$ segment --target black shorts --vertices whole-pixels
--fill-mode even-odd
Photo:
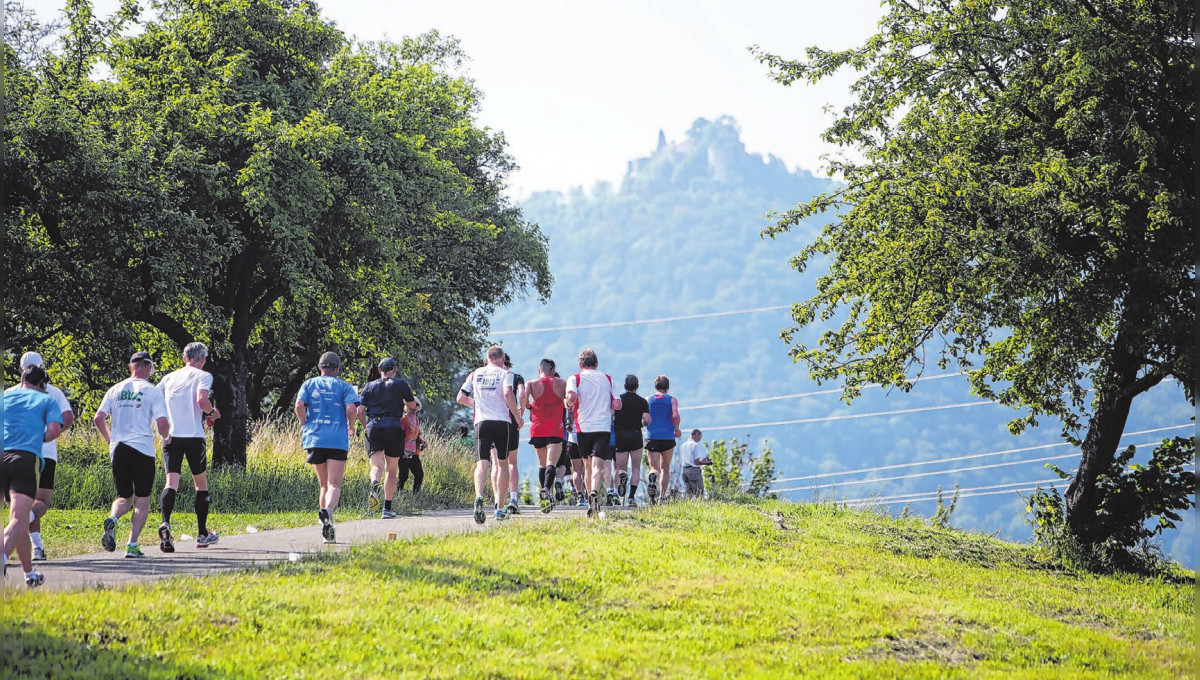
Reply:
[[[325,463],[329,461],[347,461],[348,457],[348,451],[340,449],[326,448],[315,447],[315,448],[306,449],[307,454],[307,463],[316,465]]]
[[[176,438],[172,437],[171,442],[163,448],[167,473],[181,473],[182,461],[186,457],[191,474],[196,475],[205,473],[207,469],[207,443],[205,439],[200,437]]]
[[[645,442],[645,449],[648,451],[660,453],[672,450],[676,445],[676,440],[672,439],[650,439]]]
[[[477,458],[481,460],[491,460],[491,452],[494,446],[499,460],[507,460],[509,453],[509,447],[510,423],[506,421],[486,420],[475,424],[475,442]]]
[[[612,433],[608,431],[602,432],[582,432],[578,434],[579,444],[579,448],[583,457],[596,457],[602,460],[613,460],[613,453],[609,445]]]
[[[54,459],[46,458],[40,474],[38,489],[54,490],[55,474],[57,461]]]
[[[564,448],[564,453],[569,456],[570,459],[575,460],[583,459],[583,456],[577,442],[566,442]]]
[[[509,421],[508,426],[508,443],[510,452],[515,452],[519,446],[520,434],[520,428],[517,427],[516,424]]]
[[[155,457],[146,455],[134,448],[123,443],[118,443],[113,453],[112,460],[113,477],[118,497],[122,498],[139,497],[149,497],[153,491],[156,463]]]
[[[364,432],[368,443],[368,452],[373,453],[382,451],[386,457],[395,458],[401,457],[405,451],[405,430],[401,427],[393,427],[369,425]]]
[[[5,499],[11,503],[11,493],[26,495],[31,498],[35,498],[39,484],[40,464],[39,457],[34,453],[26,451],[10,450],[4,452],[3,457],[0,461],[0,488],[3,492]]]
[[[616,444],[615,445],[615,451],[624,452],[632,452],[637,451],[643,448],[643,442],[641,430],[617,430],[615,433]]]
[[[562,437],[555,437],[552,436],[548,437],[530,437],[529,444],[536,449],[539,448],[544,448],[550,445],[563,443]]]

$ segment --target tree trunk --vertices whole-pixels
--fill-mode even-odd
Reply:
[[[1091,545],[1102,542],[1112,534],[1111,522],[1102,522],[1096,514],[1101,498],[1096,482],[1098,476],[1108,470],[1115,458],[1117,448],[1124,430],[1133,396],[1098,401],[1082,446],[1079,469],[1066,494],[1066,506],[1068,523],[1073,535],[1082,543]]]
[[[247,461],[246,454],[250,438],[250,418],[247,395],[247,371],[245,350],[235,348],[233,356],[227,361],[222,361],[211,367],[215,377],[213,391],[222,415],[214,424],[213,467],[218,468],[233,465],[244,467]]]

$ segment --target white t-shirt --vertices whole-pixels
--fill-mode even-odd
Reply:
[[[202,421],[203,412],[197,402],[201,390],[211,392],[213,380],[212,374],[192,366],[185,366],[168,374],[160,381],[159,386],[163,393],[170,426],[170,437],[175,438],[205,438]]]
[[[483,421],[500,421],[509,422],[510,412],[505,396],[505,388],[512,389],[514,381],[512,372],[490,363],[473,371],[467,378],[460,389],[474,399],[474,422],[479,423]]]
[[[612,399],[620,399],[620,393],[608,375],[594,369],[584,369],[579,372],[579,384],[576,383],[576,374],[572,374],[567,381],[566,393],[576,393],[579,400],[577,409],[578,432],[610,432],[612,425]]]
[[[150,457],[155,457],[154,437],[155,423],[158,418],[167,418],[167,412],[162,392],[158,387],[145,380],[132,377],[110,387],[97,410],[111,416],[110,434],[110,456],[114,453],[118,443],[123,443]]]
[[[64,414],[71,412],[71,405],[65,395],[60,388],[48,384],[46,387],[46,393],[54,399],[60,410]],[[43,442],[42,455],[43,459],[57,461],[57,440],[49,442]],[[5,390],[6,393],[19,388],[18,386],[14,386]]]
[[[682,467],[690,467],[697,466],[695,460],[705,457],[705,449],[702,443],[695,441],[689,436],[685,442],[679,446],[680,453],[679,457]]]

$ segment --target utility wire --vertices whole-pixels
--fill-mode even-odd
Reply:
[[[1034,491],[1037,487],[1022,488],[994,491],[979,492],[959,495],[959,499],[985,496]],[[920,499],[899,500],[879,499],[872,502],[880,504],[913,503],[935,501],[937,496]],[[870,502],[853,503],[856,506],[870,505]]]
[[[893,464],[835,472],[831,472],[800,476],[779,478],[775,479],[772,483],[790,482],[824,478],[837,476],[859,474],[949,462],[954,462],[1049,448],[1069,445],[1068,441],[1058,443],[1016,448],[999,451],[966,455],[953,457],[906,463]],[[1148,434],[1187,427],[1191,427],[1191,423],[1173,426],[1157,428],[1124,433],[1121,438],[1137,435]]]
[[[639,320],[599,323],[543,328],[534,328],[490,331],[490,336],[513,335],[601,328],[671,322],[676,321],[720,317],[780,310],[791,309],[792,305],[774,306],[719,312],[707,313]]]
[[[705,431],[719,431],[785,425],[825,422],[856,419],[942,410],[989,405],[1001,405],[997,402],[989,401],[978,401],[954,404],[858,414],[851,414],[779,421],[756,423],[748,423],[724,426],[712,426],[701,428]]]
[[[828,389],[808,392],[732,401],[717,402],[691,406],[680,406],[680,412],[709,408],[758,403],[781,400],[804,398],[812,396],[832,394],[839,394],[843,392],[842,388]],[[960,372],[954,373],[907,378],[915,383],[962,376],[966,374]],[[873,383],[863,386],[864,389],[882,387],[878,384]]]
[[[1035,488],[1040,485],[1051,485],[1061,483],[1066,483],[1066,479],[1056,478],[1055,479],[1026,481],[1013,483],[954,489],[947,489],[942,492],[942,496],[952,496],[956,493],[960,495],[979,491],[1005,489],[1012,487],[1028,487]],[[922,499],[929,497],[936,499],[938,492],[924,492],[877,497],[868,497],[853,499],[847,499],[838,502],[857,503],[866,503],[877,500],[897,501]]]

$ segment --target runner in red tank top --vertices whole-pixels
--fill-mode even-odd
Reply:
[[[555,363],[549,358],[541,360],[538,371],[540,378],[527,384],[525,395],[525,405],[530,415],[530,445],[534,447],[539,461],[539,504],[543,513],[549,513],[555,503],[554,484],[557,478],[556,468],[560,458],[565,433],[563,427],[564,416],[565,380],[555,377]]]

